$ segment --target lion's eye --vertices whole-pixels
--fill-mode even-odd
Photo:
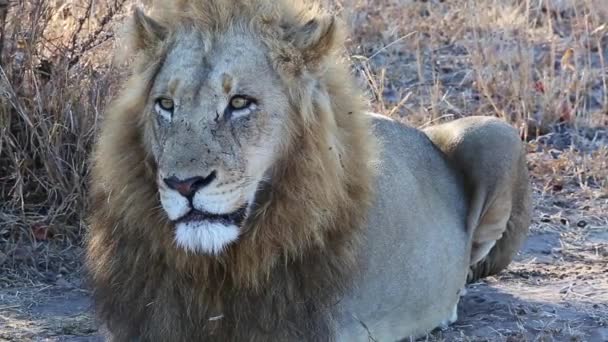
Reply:
[[[235,110],[243,109],[247,107],[251,104],[251,100],[241,96],[234,96],[230,101],[230,105],[232,109],[237,109]]]
[[[159,98],[155,101],[155,105],[154,108],[157,114],[164,119],[168,121],[172,121],[171,120],[174,110],[175,105],[173,100],[168,98]]]
[[[246,96],[240,95],[236,95],[231,98],[225,112],[226,117],[234,119],[246,116],[252,113],[256,108],[256,101],[252,98]]]
[[[159,103],[160,108],[166,111],[172,112],[174,109],[174,104],[173,100],[166,98],[161,98],[157,100],[158,105]]]

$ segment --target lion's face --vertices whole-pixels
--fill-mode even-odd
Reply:
[[[235,31],[222,35],[221,39],[211,41],[197,32],[185,32],[176,35],[152,84],[146,104],[146,139],[157,165],[157,182],[161,204],[167,216],[175,225],[175,238],[177,245],[190,251],[208,254],[218,254],[228,245],[238,240],[242,226],[251,208],[257,189],[278,155],[287,134],[286,120],[289,106],[277,74],[271,67],[263,46],[252,37]]]

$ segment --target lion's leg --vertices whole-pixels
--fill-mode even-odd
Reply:
[[[468,228],[472,235],[471,256],[471,266],[467,280],[472,281],[498,272],[507,266],[521,246],[528,230],[530,214],[529,184],[523,146],[515,130],[502,121],[487,117],[469,117],[426,129],[425,132],[437,147],[443,151],[454,166],[463,173],[469,201],[469,211],[467,219]]]
[[[469,222],[477,222],[473,232],[471,259],[471,265],[476,264],[488,255],[490,251],[502,237],[512,209],[512,200],[511,191],[506,190],[498,195],[491,193],[487,193],[483,187],[476,192],[471,203],[469,218]],[[492,184],[495,186],[499,184]]]
[[[471,265],[467,281],[472,282],[481,278],[497,273],[508,265],[523,244],[529,228],[531,213],[531,206],[530,189],[525,161],[522,161],[523,166],[518,173],[515,183],[513,185],[512,208],[510,215],[506,224],[506,228],[501,237],[487,255]]]

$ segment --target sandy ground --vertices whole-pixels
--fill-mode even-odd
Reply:
[[[538,224],[533,227],[532,232],[523,250],[507,271],[470,286],[459,307],[459,320],[447,330],[434,332],[425,339],[431,340],[462,341],[608,341],[608,231],[593,226],[583,227],[574,235],[545,229]],[[91,304],[87,291],[82,289],[78,279],[68,280],[62,277],[53,284],[7,288],[0,291],[0,341],[101,341],[95,322],[91,315]]]

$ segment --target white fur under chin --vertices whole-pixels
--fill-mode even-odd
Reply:
[[[192,252],[213,255],[217,255],[224,251],[227,246],[237,240],[239,235],[239,228],[234,225],[227,225],[217,222],[210,222],[203,221],[199,222],[192,222],[178,223],[176,226],[175,241],[178,246]]]

